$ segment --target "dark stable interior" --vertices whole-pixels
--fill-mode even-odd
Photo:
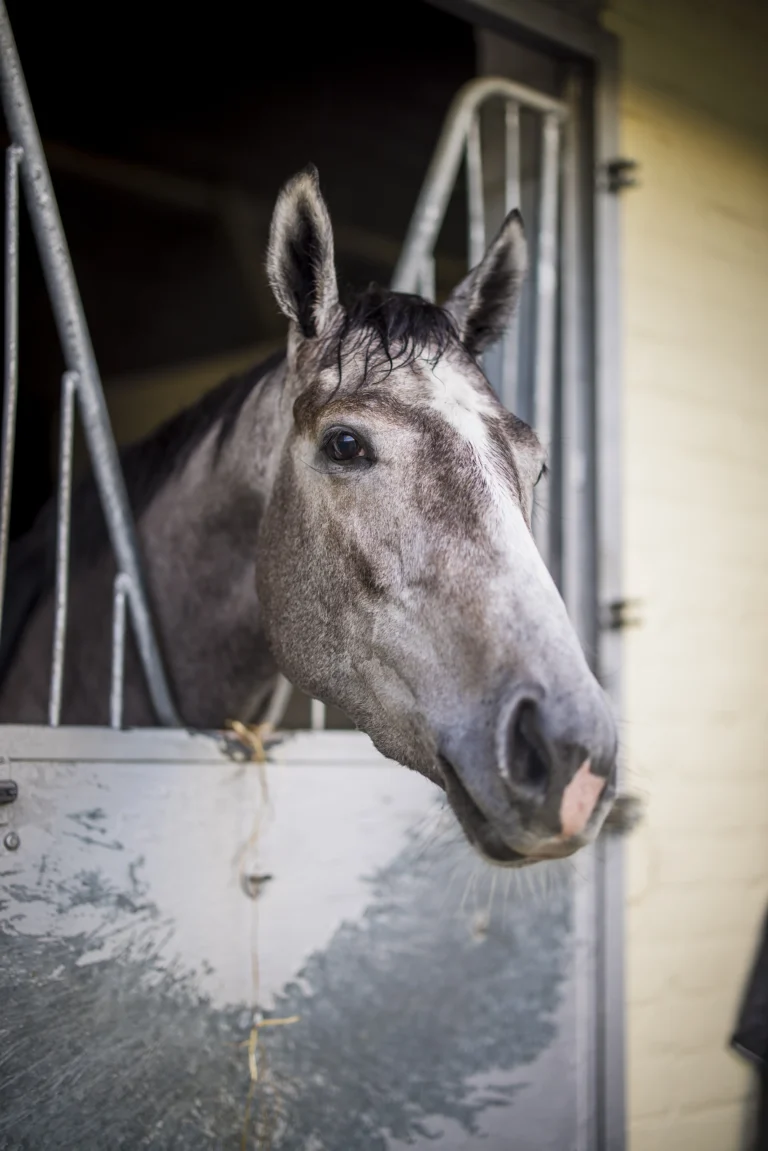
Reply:
[[[473,29],[469,24],[418,0],[393,0],[384,7],[327,5],[262,7],[226,0],[205,9],[141,0],[125,9],[84,0],[43,7],[10,0],[9,11],[52,174],[103,379],[183,364],[281,338],[286,326],[266,287],[263,260],[271,209],[281,182],[311,161],[317,165],[336,229],[340,281],[359,287],[388,282],[448,105],[458,88],[477,72]],[[20,390],[12,536],[24,532],[54,488],[58,405],[62,359],[29,226],[22,221],[20,325]],[[462,181],[440,238],[440,253],[452,268],[466,256]]]

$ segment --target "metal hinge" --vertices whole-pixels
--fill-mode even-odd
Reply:
[[[637,176],[639,166],[637,161],[629,158],[619,157],[604,164],[603,169],[605,177],[605,190],[612,194],[616,194],[626,189],[637,187],[639,182]]]
[[[603,629],[615,631],[640,626],[642,622],[639,612],[641,601],[630,599],[617,599],[605,605],[602,623]]]
[[[8,779],[0,779],[0,806],[14,803],[18,797],[18,786],[15,781]]]

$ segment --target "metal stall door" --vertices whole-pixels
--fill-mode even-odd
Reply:
[[[270,1148],[276,1151],[403,1151],[407,1148],[502,1151],[592,1151],[599,1147],[596,1112],[594,855],[520,874],[489,869],[470,851],[432,784],[379,756],[361,733],[319,730],[267,738],[265,757],[224,735],[195,735],[177,730],[120,731],[120,641],[112,684],[114,729],[3,728],[0,743],[0,1149]],[[516,88],[501,89],[511,141],[518,111],[542,134],[536,150],[536,275],[529,304],[536,376],[529,395],[540,411],[555,413],[562,384],[558,350],[568,328],[567,294],[557,290],[561,221],[567,233],[561,142],[568,139],[568,105]],[[480,249],[482,170],[475,89],[460,98],[459,158],[468,156],[473,256]],[[129,546],[116,593],[116,636],[120,639],[126,603],[141,626],[141,579]],[[427,182],[398,273],[402,287],[412,286],[404,272],[430,205]],[[428,292],[431,250],[428,242],[412,264]],[[545,526],[542,544],[569,563],[557,532]],[[160,709],[167,701],[155,667]],[[85,388],[101,394],[93,371]],[[322,727],[322,709],[314,708],[313,726]]]
[[[3,816],[0,1064],[1,1148],[326,1148],[341,1151],[406,1148],[577,1148],[579,1052],[570,1046],[578,1006],[572,966],[574,921],[568,872],[533,880],[490,874],[463,843],[430,784],[375,755],[366,737],[353,733],[302,734],[274,750],[267,768],[227,761],[207,739],[170,732],[116,738],[100,731],[11,731],[3,733],[7,767],[18,787],[18,800]]]

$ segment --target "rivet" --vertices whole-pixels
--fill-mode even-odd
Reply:
[[[9,851],[16,851],[20,846],[20,838],[18,834],[12,831],[6,834],[3,841],[5,848]]]

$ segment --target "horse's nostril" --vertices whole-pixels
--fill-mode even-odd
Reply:
[[[525,698],[516,706],[509,721],[507,743],[506,776],[513,789],[532,799],[542,799],[546,796],[550,781],[550,762],[546,744],[539,729],[538,718],[538,705],[534,699]]]

